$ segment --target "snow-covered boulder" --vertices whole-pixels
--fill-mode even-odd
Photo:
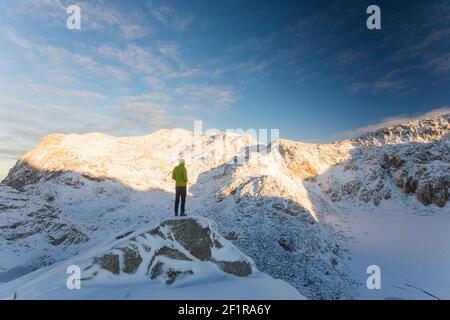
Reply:
[[[242,253],[218,233],[216,224],[204,217],[182,217],[164,220],[156,227],[141,229],[133,232],[129,231],[116,237],[118,241],[113,243],[107,250],[87,259],[89,265],[84,268],[83,281],[93,281],[100,277],[114,278],[123,274],[145,276],[151,279],[158,279],[169,285],[182,278],[193,275],[207,272],[212,273],[223,272],[238,276],[247,276],[252,274],[255,267],[253,261]]]
[[[38,270],[0,286],[0,299],[187,299],[305,299],[294,288],[282,281],[276,280],[265,274],[258,271],[252,259],[240,252],[234,245],[219,234],[216,224],[207,218],[197,216],[166,219],[159,224],[124,231],[102,246],[68,260],[52,268]],[[65,272],[76,266],[81,271],[80,278],[74,278]],[[71,286],[79,282],[78,290]]]

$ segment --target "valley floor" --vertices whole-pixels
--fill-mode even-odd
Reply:
[[[341,215],[328,215],[325,220],[343,233],[347,239],[347,247],[350,252],[351,259],[348,263],[359,282],[359,293],[363,299],[450,299],[450,235],[449,231],[450,221],[450,215],[443,211],[437,212],[432,215],[415,215],[409,212],[402,212],[384,207],[371,212],[360,210]],[[378,265],[381,270],[381,290],[374,289],[369,290],[366,285],[366,280],[370,275],[365,273],[368,265]]]

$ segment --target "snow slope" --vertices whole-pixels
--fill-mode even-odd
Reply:
[[[291,284],[307,297],[317,299],[416,297],[409,289],[391,289],[395,286],[405,287],[405,283],[445,295],[446,282],[432,280],[445,276],[445,270],[450,264],[446,259],[428,259],[427,252],[439,257],[447,253],[447,237],[443,231],[448,224],[450,175],[449,115],[386,128],[360,138],[328,144],[314,144],[283,140],[273,143],[267,153],[251,136],[221,133],[194,133],[182,130],[163,130],[144,137],[117,138],[99,134],[47,136],[36,148],[22,157],[3,182],[0,192],[0,248],[4,259],[0,259],[0,281],[65,260],[95,247],[132,225],[158,222],[172,213],[173,197],[172,169],[180,157],[186,158],[190,181],[188,200],[188,212],[215,219],[220,230],[243,252],[252,258],[259,270]],[[365,284],[367,261],[380,264],[388,282],[380,292],[367,291]],[[425,266],[435,273],[419,277],[416,273]],[[405,270],[400,261],[408,261],[411,266]],[[392,220],[401,222],[394,229]],[[396,245],[389,244],[386,239],[391,239]],[[411,250],[404,248],[410,242]],[[421,226],[428,228],[418,232]]]
[[[448,231],[450,224],[450,216],[448,212],[436,212],[434,216],[418,215],[408,211],[400,211],[396,208],[386,206],[370,212],[362,210],[336,216],[330,216],[329,223],[333,223],[336,229],[342,230],[348,237],[348,245],[352,258],[349,262],[350,266],[362,284],[359,288],[360,296],[369,299],[450,299],[450,235]],[[369,290],[365,285],[367,277],[366,268],[370,265],[378,265],[381,269],[381,290]]]

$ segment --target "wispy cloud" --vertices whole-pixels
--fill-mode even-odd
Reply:
[[[114,59],[127,66],[135,73],[142,74],[154,74],[167,76],[174,73],[173,68],[165,61],[162,58],[155,54],[155,51],[150,48],[144,48],[140,46],[133,45],[129,45],[125,48],[121,49],[107,45],[102,45],[98,50],[99,54],[107,58]]]
[[[157,48],[158,46],[158,50],[162,55],[167,56],[173,58],[178,58],[180,54],[179,52],[180,48],[180,44],[174,41],[158,41]]]
[[[123,34],[124,39],[127,40],[134,40],[141,39],[153,33],[152,29],[148,27],[143,27],[142,25],[124,24],[119,26]]]
[[[83,133],[90,132],[94,128],[98,131],[109,133],[114,132],[117,121],[106,109],[104,113],[84,110],[80,113],[80,108],[64,105],[55,105],[39,103],[35,104],[13,97],[0,95],[0,126],[2,129],[0,133],[0,149],[1,159],[16,159],[34,146],[44,136],[53,133]],[[91,100],[91,93],[71,91],[66,91],[56,88],[44,87],[48,94],[62,95],[66,97],[73,98],[73,97]],[[95,94],[93,98],[98,98]]]
[[[426,62],[426,67],[431,69],[440,74],[447,75],[450,70],[450,53],[441,53],[443,54],[432,56],[434,57],[429,57]]]
[[[52,86],[31,83],[29,84],[22,84],[23,90],[31,95],[40,96],[38,97],[46,96],[50,96],[54,98],[66,100],[75,100],[78,102],[85,100],[90,100],[88,101],[105,99],[105,95],[97,92],[80,90],[66,89],[61,88]]]
[[[398,93],[403,92],[407,90],[411,90],[413,84],[406,78],[401,78],[401,70],[395,69],[388,72],[379,80],[375,82],[371,88],[372,93],[379,93],[383,92],[392,93]]]
[[[103,45],[98,49],[98,53],[103,57],[114,60],[129,68],[132,73],[142,76],[154,76],[175,79],[189,78],[197,76],[205,76],[207,73],[197,66],[191,66],[185,62],[180,53],[180,46],[177,42],[171,41],[170,42],[158,41],[156,48],[133,45],[129,45],[124,48],[120,48],[107,45]]]
[[[134,132],[140,130],[137,132],[149,132],[163,128],[168,128],[176,126],[176,122],[173,116],[169,115],[166,109],[158,105],[145,102],[128,102],[123,109],[124,113],[124,117],[119,122],[119,126],[129,132]]]
[[[166,86],[164,82],[157,78],[153,77],[147,77],[142,80],[150,85],[149,92],[139,95],[122,97],[120,104],[127,105],[132,105],[130,102],[140,105],[144,104],[149,105],[162,107],[170,113],[197,113],[199,115],[221,111],[235,102],[237,98],[235,90],[231,87],[215,85],[195,84],[185,84],[173,87]]]
[[[187,30],[187,29],[194,21],[194,15],[189,12],[183,13],[176,10],[171,6],[167,4],[162,5],[150,8],[150,12],[153,17],[158,21],[164,25],[174,30],[182,32]]]
[[[123,40],[135,40],[143,38],[152,34],[153,30],[145,24],[145,16],[138,10],[133,11],[126,14],[111,1],[97,0],[92,1],[77,1],[76,4],[80,6],[82,14],[82,30],[87,31],[93,31],[108,32],[111,34],[119,35]],[[65,20],[67,19],[66,8],[74,3],[68,0],[31,0],[31,5],[33,8],[33,17],[43,20],[48,24],[59,27],[65,25]],[[21,13],[25,15],[29,15],[30,9],[27,5],[14,6],[15,14]]]
[[[122,81],[128,79],[126,72],[112,65],[101,63],[95,60],[90,56],[78,53],[73,53],[67,49],[60,46],[56,46],[30,37],[27,38],[19,34],[12,28],[3,29],[7,38],[21,49],[20,52],[23,58],[42,72],[49,74],[50,78],[74,80],[81,69],[94,76],[108,77],[113,77],[118,80]]]
[[[192,107],[201,107],[205,112],[210,111],[214,111],[218,108],[222,108],[227,106],[233,103],[237,99],[232,88],[219,86],[207,85],[191,84],[193,85],[185,85],[175,88],[174,92],[177,96],[182,97],[185,102],[185,106]]]
[[[354,49],[350,48],[351,49],[346,49],[341,51],[337,53],[335,58],[338,66],[343,66],[351,64],[353,64],[356,62],[362,60],[365,56],[366,58],[366,53],[361,51],[358,51]]]

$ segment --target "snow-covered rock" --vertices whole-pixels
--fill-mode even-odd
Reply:
[[[230,298],[230,294],[240,289],[245,290],[233,298],[243,298],[252,299],[256,296],[272,299],[304,299],[296,290],[287,284],[260,273],[256,268],[252,259],[241,253],[237,248],[218,233],[217,226],[211,220],[201,217],[185,217],[165,220],[156,226],[152,225],[134,230],[126,230],[105,244],[88,252],[59,265],[42,272],[38,271],[19,279],[0,287],[0,298],[7,299],[76,299],[89,297],[97,299],[114,298],[125,298],[142,299],[157,298],[160,293],[164,295],[172,291],[172,295],[166,298],[196,298],[210,299],[211,289],[203,289],[201,283],[234,288],[230,292],[222,289],[214,293],[215,298]],[[75,266],[81,270],[80,279],[72,279],[70,275],[64,275],[64,267]],[[273,285],[277,289],[276,293],[271,290],[258,292],[263,287],[269,288]],[[111,293],[111,288],[118,288],[120,289]],[[73,291],[77,285],[79,292]],[[124,296],[124,287],[128,292]],[[178,285],[182,286],[181,290],[177,289]],[[191,293],[185,288],[191,288]]]
[[[89,270],[85,280],[90,280],[100,276],[105,270],[114,275],[140,273],[153,279],[161,278],[164,283],[171,284],[180,278],[205,272],[209,269],[213,271],[218,268],[224,272],[238,276],[247,276],[252,274],[255,267],[252,260],[238,251],[232,244],[219,235],[216,225],[206,218],[198,217],[185,217],[165,220],[156,228],[134,231],[128,231],[124,234],[117,236],[116,239],[124,239],[105,252],[96,256],[84,270]],[[172,260],[184,262],[173,265]]]

